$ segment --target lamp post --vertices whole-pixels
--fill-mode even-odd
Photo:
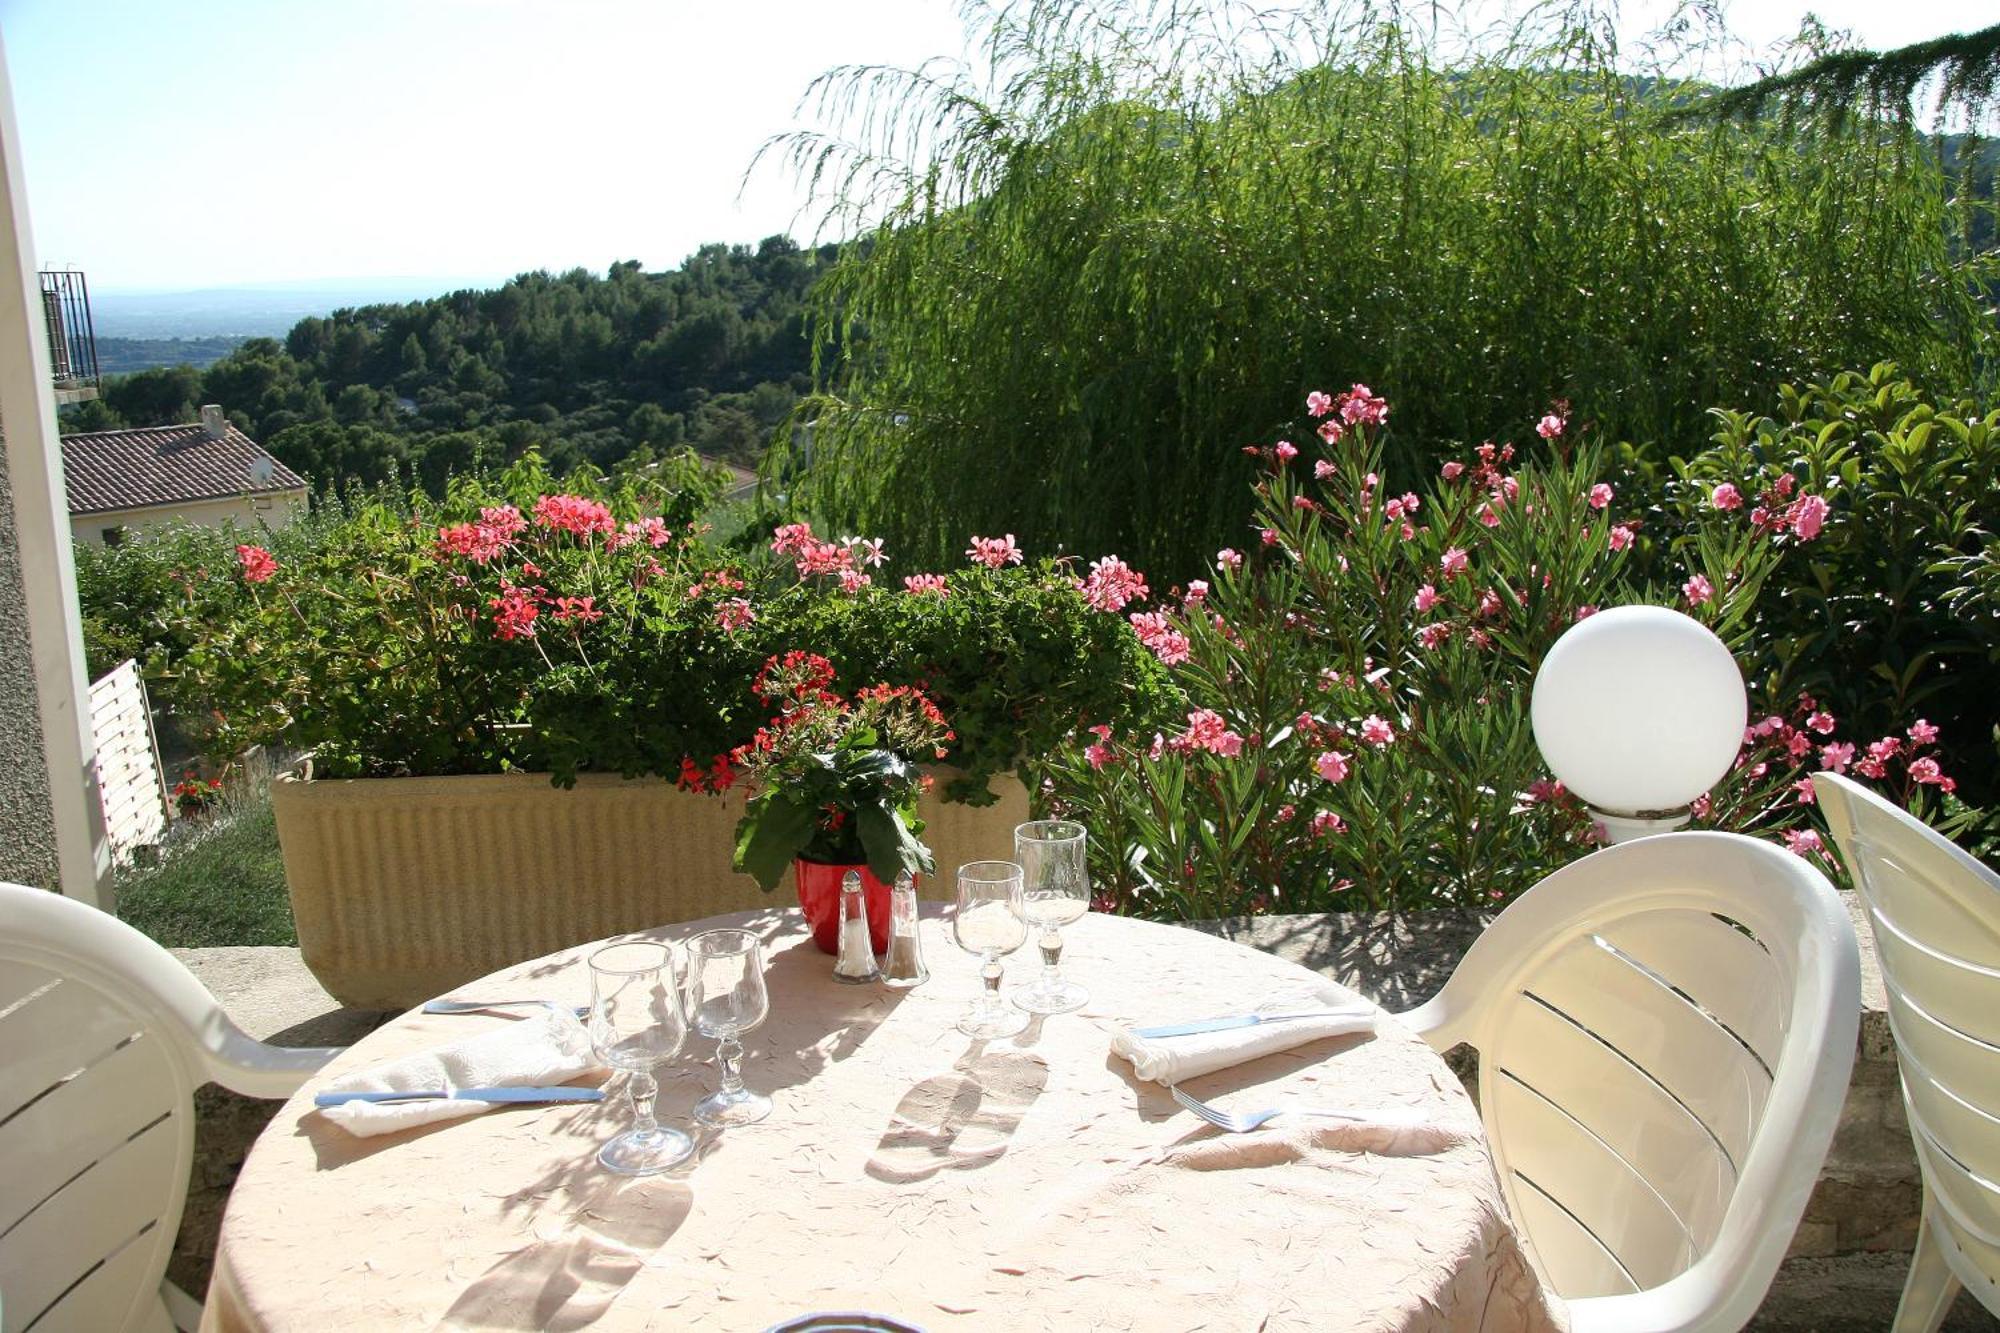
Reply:
[[[1576,624],[1553,644],[1536,674],[1530,716],[1535,739],[1553,774],[1588,807],[1613,843],[1673,830],[1688,822],[1690,804],[1727,773],[1740,748],[1747,720],[1747,698],[1741,673],[1729,651],[1709,629],[1679,612],[1656,606],[1626,606],[1603,611]]]

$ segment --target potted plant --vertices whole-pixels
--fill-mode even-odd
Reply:
[[[918,687],[880,684],[844,696],[830,689],[836,668],[823,656],[796,650],[768,658],[752,686],[757,696],[780,710],[751,740],[731,752],[732,765],[754,786],[737,829],[734,868],[752,875],[766,891],[774,889],[788,867],[794,869],[799,902],[821,950],[836,953],[840,885],[847,871],[858,871],[864,884],[872,942],[877,953],[886,950],[890,886],[902,872],[915,876],[933,870],[933,856],[918,838],[924,826],[916,814],[918,798],[931,782],[916,764],[943,758],[955,736],[935,703]]]

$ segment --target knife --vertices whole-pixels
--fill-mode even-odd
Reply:
[[[1361,1011],[1349,1010],[1317,1010],[1309,1012],[1286,1014],[1246,1014],[1227,1016],[1133,1029],[1133,1035],[1147,1039],[1198,1034],[1254,1026],[1266,1023],[1301,1019],[1346,1016],[1362,1016]]]
[[[421,1100],[466,1100],[500,1104],[571,1102],[598,1102],[604,1097],[601,1088],[553,1087],[492,1087],[437,1090],[323,1092],[315,1096],[314,1105],[321,1107],[336,1106],[351,1102],[388,1103]]]

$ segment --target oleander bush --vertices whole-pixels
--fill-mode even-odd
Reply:
[[[239,543],[226,567],[187,577],[170,616],[176,693],[203,708],[211,750],[223,757],[259,743],[310,751],[321,776],[391,776],[536,771],[567,785],[582,771],[664,776],[709,792],[736,782],[730,751],[750,741],[767,715],[751,684],[768,657],[801,650],[832,661],[839,690],[882,684],[921,686],[947,710],[957,735],[942,761],[965,770],[950,795],[986,801],[988,778],[1069,733],[1082,719],[1147,706],[1162,674],[1123,624],[1090,608],[1071,574],[1055,562],[1019,563],[1019,551],[956,571],[910,575],[902,587],[876,586],[882,543],[822,541],[805,524],[783,527],[760,556],[747,558],[711,544],[698,517],[714,498],[706,484],[673,489],[631,474],[597,483],[573,475],[557,483],[532,453],[500,475],[455,478],[443,502],[363,503],[288,556],[258,544]]]
[[[1154,716],[1091,726],[1050,767],[1052,803],[1091,826],[1104,906],[1145,915],[1184,919],[1257,912],[1497,906],[1588,849],[1598,835],[1586,811],[1547,774],[1528,724],[1532,677],[1548,648],[1571,624],[1605,606],[1645,601],[1677,606],[1710,626],[1746,667],[1753,718],[1735,768],[1695,805],[1695,825],[1773,836],[1830,869],[1808,775],[1822,767],[1862,774],[1961,835],[1982,827],[1936,758],[1937,726],[1911,714],[1877,741],[1850,740],[1830,702],[1804,691],[1782,605],[1795,591],[1779,579],[1810,563],[1828,532],[1827,476],[1781,472],[1741,505],[1709,488],[1698,502],[1662,508],[1605,480],[1605,459],[1558,410],[1543,416],[1526,446],[1487,443],[1420,479],[1384,455],[1385,400],[1359,385],[1337,398],[1315,392],[1294,439],[1245,450],[1255,456],[1253,540],[1216,554],[1209,574],[1148,603],[1142,587],[1120,604],[1137,635],[1171,671],[1175,692]]]

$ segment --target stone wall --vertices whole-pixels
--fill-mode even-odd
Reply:
[[[12,495],[4,449],[0,451],[0,880],[54,889],[59,887],[55,824],[42,734],[40,703],[29,646],[31,637]]]

